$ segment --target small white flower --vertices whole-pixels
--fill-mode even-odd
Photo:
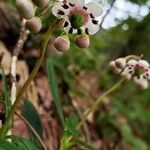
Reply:
[[[130,80],[132,77],[133,72],[134,74],[134,68],[130,66],[126,66],[128,67],[124,67],[126,68],[123,70],[121,74],[126,80]]]
[[[128,61],[127,64],[127,65],[134,66],[137,64],[137,61],[133,59],[132,59]]]
[[[102,9],[100,5],[98,3],[94,2],[90,2],[86,4],[85,5],[85,0],[68,0],[67,3],[65,1],[61,2],[56,2],[52,8],[52,12],[55,16],[59,18],[63,18],[65,20],[64,23],[64,28],[67,33],[77,33],[78,31],[79,35],[82,31],[88,34],[94,35],[99,29],[99,22],[97,19],[102,13]]]
[[[145,60],[139,60],[138,62],[139,66],[146,68],[148,68],[150,66],[148,62]]]
[[[143,76],[140,76],[140,78],[135,77],[133,78],[136,84],[142,89],[147,89],[148,87],[148,83],[147,79],[144,79]]]

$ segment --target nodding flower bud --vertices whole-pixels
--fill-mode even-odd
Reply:
[[[126,67],[126,59],[124,58],[119,58],[115,60],[116,67],[120,69],[122,69]]]
[[[32,2],[31,2],[28,0],[16,0],[16,6],[21,16],[26,19],[30,19],[34,17],[35,13],[35,10],[33,5]]]
[[[32,0],[35,5],[40,8],[44,8],[45,7],[49,4],[49,0]]]
[[[109,67],[110,65],[112,72],[113,70],[113,73],[117,74],[121,73],[121,69],[117,68],[115,62],[116,61],[112,61],[109,63]]]
[[[54,47],[59,51],[61,52],[65,52],[65,51],[69,50],[70,46],[70,42],[68,37],[64,35],[62,36],[60,36],[55,39],[53,43]]]
[[[30,31],[34,33],[38,33],[41,29],[42,27],[42,23],[40,19],[41,18],[35,17],[31,19],[26,21],[26,28]]]
[[[80,35],[76,38],[75,43],[79,48],[88,48],[90,44],[89,36],[84,34],[85,35]]]

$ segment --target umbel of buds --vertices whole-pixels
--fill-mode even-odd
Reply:
[[[76,38],[75,43],[79,48],[88,48],[90,44],[89,36],[85,34],[81,34],[83,35],[80,35]]]
[[[45,7],[49,4],[49,0],[32,0],[35,5],[40,8],[44,8]]]
[[[58,37],[54,40],[53,44],[56,49],[61,52],[67,52],[65,51],[69,50],[70,46],[70,42],[68,36],[64,35]]]
[[[138,86],[142,89],[144,89],[148,88],[148,79],[150,79],[150,67],[149,63],[145,60],[141,59],[138,57],[134,57],[130,59],[126,59],[130,57],[125,57],[127,58],[119,58],[115,60],[110,62],[110,65],[114,73],[119,74],[124,78],[127,80],[133,79]]]
[[[26,28],[30,31],[34,33],[38,33],[41,29],[42,27],[42,23],[40,19],[41,18],[35,17],[31,19],[26,21]]]
[[[35,10],[33,5],[31,1],[27,0],[16,0],[16,6],[21,16],[26,19],[30,19],[34,17],[35,13]]]

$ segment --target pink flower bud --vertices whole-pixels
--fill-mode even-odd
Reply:
[[[112,72],[113,70],[113,73],[117,74],[121,73],[121,69],[117,68],[115,62],[116,61],[112,61],[109,63],[109,67],[110,65]]]
[[[79,48],[88,48],[90,44],[89,36],[87,35],[80,35],[76,38],[75,43]]]
[[[32,0],[34,4],[38,7],[43,8],[47,6],[49,4],[49,0]]]
[[[115,60],[116,67],[121,69],[125,68],[126,64],[126,59],[124,58],[119,58]]]
[[[42,27],[42,23],[40,19],[41,18],[35,17],[29,20],[27,20],[26,24],[26,28],[30,31],[34,33],[38,33],[41,29]]]
[[[69,50],[70,46],[70,42],[67,36],[63,35],[64,36],[60,36],[55,39],[53,43],[54,46],[57,50],[61,52],[65,52],[65,51]]]
[[[16,0],[16,6],[21,16],[26,19],[30,19],[34,17],[35,13],[35,10],[32,3],[28,0]]]

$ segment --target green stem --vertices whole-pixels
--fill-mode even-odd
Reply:
[[[38,59],[34,68],[31,74],[26,82],[20,90],[18,96],[17,94],[16,100],[13,106],[12,107],[11,111],[9,113],[3,126],[1,127],[0,132],[0,137],[4,137],[7,132],[7,131],[9,127],[9,123],[13,116],[16,110],[22,99],[22,97],[24,93],[27,89],[30,84],[37,73],[39,69],[42,64],[45,54],[48,42],[52,34],[52,33],[54,30],[55,29],[62,24],[62,20],[56,20],[49,28],[45,35],[44,36],[43,41],[41,47],[42,51],[41,52],[40,58]]]
[[[121,84],[126,79],[122,79],[120,80],[115,84],[108,90],[106,92],[99,96],[99,97],[93,104],[83,115],[81,118],[81,120],[78,125],[77,128],[78,129],[83,125],[90,113],[94,112],[95,110],[103,99],[105,97],[109,94],[116,90]],[[70,145],[69,146],[71,139],[72,141],[73,136],[66,138],[63,137],[61,141],[60,149],[58,150],[66,150],[68,149]]]
[[[94,103],[85,113],[81,118],[82,118],[80,122],[77,127],[79,129],[83,124],[86,120],[90,113],[94,112],[97,107],[103,99],[105,97],[109,94],[116,90],[121,84],[124,80],[125,79],[121,79],[121,80],[111,87],[111,88],[101,95],[99,97]]]

